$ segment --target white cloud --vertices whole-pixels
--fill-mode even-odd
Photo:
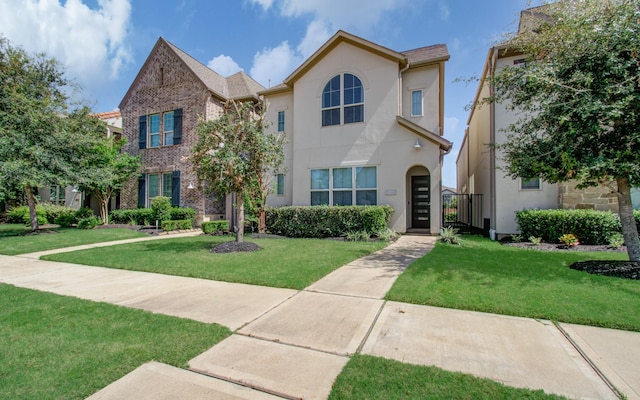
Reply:
[[[235,73],[243,70],[233,59],[232,57],[222,54],[216,57],[215,57],[208,62],[207,66],[221,75],[225,77],[229,76]]]
[[[317,20],[310,23],[307,28],[306,35],[298,46],[297,51],[305,58],[306,58],[313,54],[324,42],[332,36],[326,24],[318,20]]]
[[[255,54],[254,59],[253,66],[250,71],[251,77],[266,87],[273,86],[281,83],[304,59],[292,49],[287,41],[274,48],[266,48]]]
[[[91,9],[80,0],[68,0],[62,5],[59,0],[0,0],[0,33],[11,41],[14,45],[18,45],[30,52],[44,52],[50,57],[54,57],[65,66],[69,78],[73,78],[83,85],[89,85],[99,81],[115,79],[118,75],[122,66],[131,60],[131,55],[125,43],[131,12],[130,0],[98,0],[97,9]]]
[[[257,4],[261,6],[264,10],[268,10],[272,5],[274,0],[250,0],[251,3]]]

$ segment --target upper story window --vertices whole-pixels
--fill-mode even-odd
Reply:
[[[423,114],[423,94],[422,90],[413,90],[411,93],[411,116],[422,116]]]
[[[173,110],[161,113],[146,115],[139,116],[139,148],[142,149],[181,144],[182,134],[182,109]]]
[[[333,77],[325,86],[322,95],[322,126],[327,126],[345,124],[359,122],[363,122],[364,118],[364,89],[361,80],[355,75],[348,73],[344,73]]]
[[[278,111],[277,120],[277,131],[280,132],[284,132],[285,130],[285,111]]]

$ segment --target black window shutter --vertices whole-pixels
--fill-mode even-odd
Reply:
[[[180,172],[180,170],[173,171],[172,178],[172,185],[171,202],[172,206],[176,206],[179,207],[180,205]]]
[[[181,144],[182,138],[182,123],[183,111],[181,108],[174,110],[174,144]]]
[[[139,117],[139,149],[144,149],[146,148],[147,136],[147,115],[143,115]]]
[[[146,191],[146,178],[144,174],[143,174],[139,176],[138,183],[138,208],[143,208],[147,205],[145,203]]]

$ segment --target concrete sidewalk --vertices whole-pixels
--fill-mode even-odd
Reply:
[[[358,352],[421,365],[432,365],[502,382],[510,386],[539,389],[577,399],[616,399],[616,389],[631,399],[640,399],[640,333],[563,324],[555,325],[547,321],[413,305],[384,301],[383,296],[408,264],[430,251],[436,238],[424,236],[403,236],[399,241],[374,254],[355,261],[335,271],[302,291],[272,288],[41,261],[34,254],[18,257],[0,256],[0,281],[24,287],[225,325],[234,331],[233,335],[190,361],[188,371],[156,363],[146,364],[95,394],[91,399],[159,399],[182,398],[243,399],[293,398],[324,399],[330,392],[332,384],[352,355]]]

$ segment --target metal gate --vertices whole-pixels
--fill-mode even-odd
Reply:
[[[444,194],[442,200],[442,221],[443,227],[453,227],[457,229],[462,233],[485,233],[488,228],[484,226],[484,222],[482,218],[482,194]]]

